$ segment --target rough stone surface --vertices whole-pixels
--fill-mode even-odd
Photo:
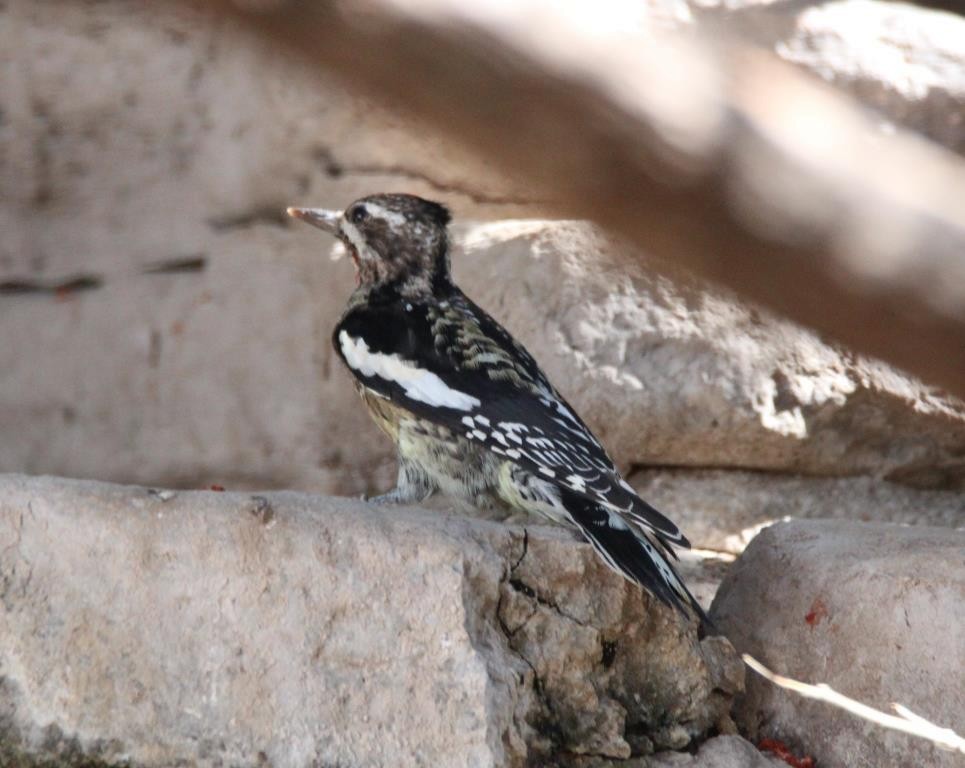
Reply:
[[[716,24],[775,51],[779,56],[812,72],[882,114],[884,130],[895,123],[912,129],[960,153],[965,153],[965,121],[960,105],[965,97],[965,49],[960,42],[965,36],[965,16],[887,0],[839,0],[832,2],[781,0],[691,0],[697,20],[707,26]]]
[[[825,478],[727,470],[638,470],[629,479],[641,495],[673,518],[695,546],[739,554],[762,527],[787,518],[817,518],[883,522],[965,529],[965,495],[960,492],[919,490],[867,477]]]
[[[617,761],[600,758],[589,758],[577,759],[572,762],[572,768],[787,768],[787,763],[773,756],[759,751],[754,745],[737,735],[721,735],[707,741],[693,754],[685,752],[663,752],[649,756]]]
[[[810,683],[825,683],[841,693],[884,711],[897,701],[931,722],[961,731],[965,693],[965,532],[836,521],[798,521],[769,527],[756,538],[729,571],[717,595],[711,615],[741,652],[748,652],[779,673]],[[776,737],[815,757],[818,765],[828,768],[851,768],[855,766],[961,766],[961,756],[939,750],[926,741],[888,730],[779,689],[749,672],[746,693],[735,710],[739,725],[753,736]]]
[[[751,744],[737,735],[725,735],[716,737],[703,744],[695,755],[683,753],[673,753],[659,754],[641,762],[640,768],[780,768],[788,764],[777,758],[760,752]]]
[[[0,218],[5,237],[0,247],[0,266],[46,277],[81,271],[114,273],[170,259],[205,253],[219,234],[258,224],[278,224],[286,206],[303,201],[333,207],[374,190],[399,187],[443,196],[464,213],[504,212],[496,197],[512,194],[506,181],[448,142],[342,91],[240,35],[232,26],[170,4],[142,4],[125,0],[97,2],[11,0],[0,9],[0,109],[0,169],[5,191]]]
[[[305,765],[514,766],[583,754],[618,757],[685,745],[708,730],[733,730],[727,712],[743,680],[743,667],[723,638],[697,639],[675,616],[608,571],[589,548],[560,529],[516,528],[423,510],[370,507],[360,502],[287,493],[261,495],[204,492],[162,492],[82,481],[4,476],[0,482],[0,729],[0,763],[25,755],[77,764],[88,758],[134,766]]]

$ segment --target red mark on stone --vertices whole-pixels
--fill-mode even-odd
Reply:
[[[225,487],[221,485],[217,484],[214,484],[210,485],[209,490],[216,492],[223,492],[225,491]]]
[[[813,757],[807,756],[800,758],[795,757],[786,744],[776,739],[762,739],[758,745],[758,749],[763,752],[769,752],[785,762],[793,768],[815,768],[815,763]]]
[[[820,598],[816,598],[813,602],[808,612],[805,616],[805,622],[813,628],[819,624],[822,620],[828,616],[828,610],[826,605]]]

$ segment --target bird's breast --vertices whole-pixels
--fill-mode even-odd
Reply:
[[[400,425],[403,419],[411,418],[411,413],[370,389],[360,382],[356,382],[356,388],[363,402],[377,426],[391,438],[393,442],[398,443]]]

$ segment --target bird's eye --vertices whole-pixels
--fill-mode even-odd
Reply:
[[[365,220],[369,215],[367,210],[362,206],[360,206],[352,210],[350,214],[350,218],[352,222],[358,224]]]

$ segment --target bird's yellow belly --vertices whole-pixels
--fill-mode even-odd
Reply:
[[[360,386],[360,394],[375,422],[396,444],[400,456],[419,466],[436,488],[446,496],[465,501],[478,508],[488,510],[511,506],[499,491],[501,465],[505,462],[493,453],[444,427],[421,418]]]

